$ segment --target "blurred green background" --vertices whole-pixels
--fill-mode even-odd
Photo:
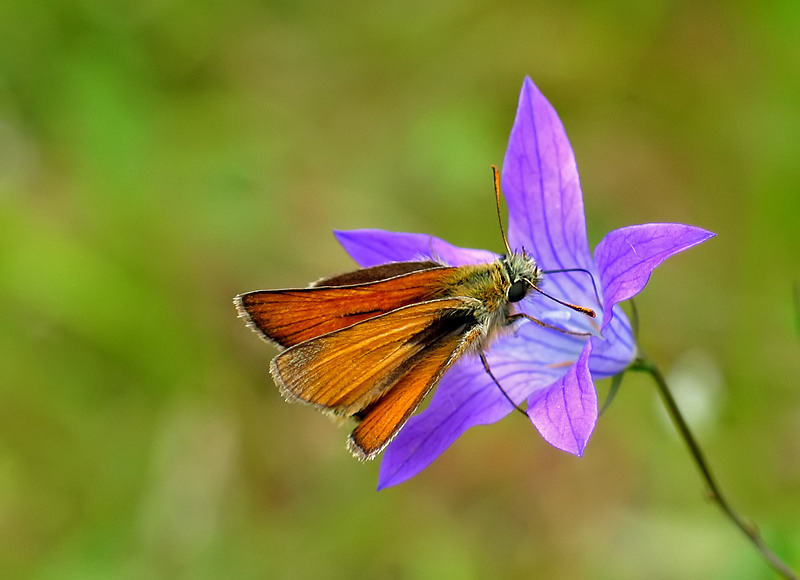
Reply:
[[[653,221],[679,221],[716,231],[719,237],[664,264],[639,300],[642,347],[664,366],[731,502],[759,525],[768,542],[796,568],[800,564],[800,331],[792,287],[800,281],[800,5],[795,2],[423,2],[151,1],[137,2],[4,0],[0,5],[0,575],[6,578],[589,578],[773,578],[772,573],[705,496],[696,470],[663,414],[647,376],[628,377],[581,460],[549,448],[528,423],[516,417],[468,433],[426,472],[398,487],[376,493],[377,464],[360,465],[343,449],[347,432],[310,409],[284,404],[266,374],[274,352],[236,319],[231,296],[252,289],[295,286],[354,267],[330,230],[369,227],[433,233],[460,245],[500,250],[489,166],[501,163],[523,77],[528,73],[559,111],[575,150],[582,178],[591,245],[616,226]]]

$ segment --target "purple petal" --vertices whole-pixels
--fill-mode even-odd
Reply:
[[[509,209],[509,240],[512,248],[519,249],[524,247],[544,269],[583,268],[592,269],[593,265],[587,242],[582,197],[575,158],[563,126],[554,109],[530,79],[526,77],[523,87],[503,166],[502,185]]]
[[[380,470],[379,489],[395,485],[412,477],[427,467],[459,437],[472,426],[494,423],[503,418],[513,409],[483,368],[476,355],[461,360],[447,372],[437,388],[427,409],[410,419],[385,451]],[[491,370],[512,400],[519,403],[538,390],[544,389],[564,373],[581,352],[583,342],[572,336],[543,329],[531,323],[519,327],[516,333],[499,337],[486,354]]]
[[[460,248],[452,245],[439,238],[427,234],[399,233],[373,229],[361,229],[363,230],[334,231],[336,238],[348,253],[361,267],[369,267],[390,262],[428,260],[432,259],[443,264],[454,266],[483,263],[495,261],[498,256],[490,251]]]
[[[592,337],[592,351],[589,361],[589,368],[594,379],[606,378],[617,374],[628,368],[636,354],[636,344],[629,321],[619,305],[613,307],[613,317],[602,333],[602,337]]]
[[[595,259],[599,271],[604,300],[604,310],[610,313],[613,306],[638,294],[647,284],[653,270],[665,260],[673,255],[705,241],[716,234],[700,228],[683,224],[661,223],[654,223],[624,227],[610,232],[600,243],[595,250]],[[612,316],[606,316],[603,322],[604,329],[609,323]]]
[[[566,374],[546,389],[529,398],[528,414],[539,432],[548,443],[560,449],[576,455],[581,456],[596,423],[598,411],[596,393],[588,366],[593,341],[588,341],[578,359],[569,369]]]

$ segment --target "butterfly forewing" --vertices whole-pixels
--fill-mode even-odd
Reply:
[[[235,303],[240,315],[247,323],[263,337],[285,347],[290,347],[319,336],[335,331],[408,305],[441,297],[445,290],[453,268],[439,266],[431,262],[413,262],[386,265],[359,271],[320,281],[312,288],[252,292],[236,296]],[[358,283],[374,276],[401,273],[389,279]]]

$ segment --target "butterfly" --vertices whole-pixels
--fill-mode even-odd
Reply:
[[[285,349],[270,362],[270,373],[286,401],[308,403],[335,417],[355,420],[356,425],[348,439],[348,448],[359,460],[373,459],[387,446],[451,366],[467,353],[478,353],[486,371],[515,408],[492,373],[483,353],[489,342],[521,318],[545,327],[555,328],[524,313],[516,312],[514,305],[535,290],[563,305],[593,317],[593,310],[560,301],[539,289],[544,272],[525,251],[511,251],[501,223],[501,232],[508,253],[491,263],[450,267],[431,260],[388,263],[319,280],[307,288],[246,292],[233,299],[240,318],[265,340]],[[493,167],[498,214],[500,203],[499,171]]]

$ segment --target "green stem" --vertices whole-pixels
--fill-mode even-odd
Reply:
[[[707,486],[710,499],[717,503],[729,520],[746,535],[767,562],[779,573],[785,578],[791,580],[798,580],[797,575],[766,546],[756,528],[745,521],[730,505],[722,493],[703,453],[679,409],[662,373],[652,360],[641,352],[629,369],[649,373],[656,383],[660,395],[669,413],[670,417],[684,441]]]

